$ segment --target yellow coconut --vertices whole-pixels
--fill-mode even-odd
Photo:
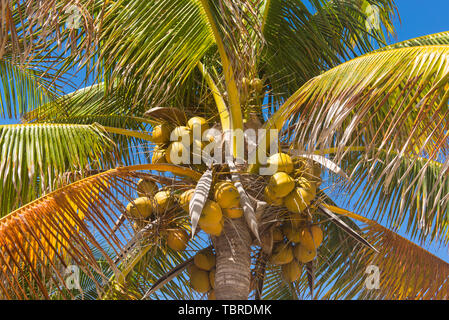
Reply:
[[[206,224],[216,224],[222,220],[222,216],[223,216],[221,208],[217,203],[211,200],[206,200],[206,202],[204,206],[198,223],[199,223],[200,226]]]
[[[155,211],[160,214],[165,212],[169,210],[172,206],[174,203],[170,191],[166,190],[164,191],[160,191],[155,194],[154,197],[155,202],[154,203],[155,207]]]
[[[127,205],[126,209],[130,216],[137,219],[145,219],[150,217],[153,211],[152,208],[152,203],[150,199],[146,197],[139,197]]]
[[[286,223],[288,224],[284,224],[282,230],[283,234],[287,237],[288,240],[294,243],[299,243],[300,239],[300,237],[299,230],[295,228],[290,224]]]
[[[193,289],[198,292],[203,293],[207,293],[211,289],[209,277],[209,273],[206,271],[200,269],[193,265],[190,269],[190,284]]]
[[[278,153],[271,156],[267,159],[267,164],[271,167],[275,166],[275,172],[284,172],[288,174],[292,172],[294,168],[293,163],[291,158],[288,154],[282,153]]]
[[[323,240],[323,233],[320,227],[316,225],[309,227],[304,227],[299,230],[299,241],[301,245],[309,249],[314,249],[318,248],[321,244]]]
[[[155,164],[162,163],[167,163],[166,157],[165,156],[166,152],[165,149],[161,149],[156,147],[153,150],[153,151],[151,159],[151,163]]]
[[[172,249],[176,251],[182,251],[186,249],[189,240],[189,236],[187,232],[183,229],[170,229],[169,231],[168,229],[167,241],[167,245]]]
[[[166,143],[170,141],[170,134],[171,130],[169,125],[164,123],[154,127],[151,134],[154,142],[160,144]]]
[[[276,206],[282,206],[284,202],[284,199],[279,197],[276,197],[272,192],[268,186],[264,188],[264,196],[265,200],[269,205]]]
[[[281,243],[276,243],[273,248],[272,255],[270,259],[270,263],[277,265],[281,265],[289,263],[293,260],[293,253],[292,248],[289,244]]]
[[[165,157],[167,161],[167,163],[174,164],[189,164],[190,162],[190,156],[189,149],[181,142],[179,142],[175,141],[170,144],[165,153]]]
[[[273,194],[278,198],[282,198],[288,195],[295,187],[295,180],[286,173],[284,172],[278,172],[273,175],[270,178],[269,182],[268,187],[272,193]]]
[[[209,271],[215,266],[216,260],[215,254],[210,250],[203,250],[199,252],[194,256],[194,264],[199,268],[206,271]]]
[[[305,247],[303,245],[299,244],[294,247],[293,252],[295,257],[299,262],[303,263],[307,263],[313,260],[316,256],[316,250]]]
[[[192,142],[192,132],[188,127],[184,126],[178,126],[171,133],[173,138],[170,140],[174,141],[183,142],[188,144],[189,146]]]
[[[187,123],[187,127],[192,131],[196,130],[194,129],[196,128],[200,128],[200,130],[201,136],[208,128],[209,130],[209,127],[206,119],[201,117],[193,117],[189,119]]]
[[[243,208],[239,207],[235,207],[237,208],[228,208],[222,209],[224,215],[229,218],[233,219],[237,219],[243,216],[244,210],[243,212]]]
[[[239,207],[240,203],[240,196],[237,188],[230,182],[224,181],[216,184],[214,192],[215,201],[219,204],[221,208],[228,208]]]
[[[223,230],[224,225],[224,221],[223,219],[218,222],[214,223],[201,223],[200,226],[203,231],[208,234],[214,236],[220,236]]]
[[[189,213],[189,207],[190,201],[195,191],[195,189],[189,189],[181,194],[178,199],[179,203],[179,204],[185,212]]]
[[[137,184],[137,192],[139,196],[139,197],[150,196],[154,195],[154,194],[158,189],[158,187],[156,183],[150,180],[148,180],[140,179]]]
[[[283,278],[288,282],[292,282],[297,281],[300,277],[302,272],[301,267],[296,260],[294,260],[288,264],[282,265],[281,269],[282,269]]]
[[[214,290],[215,287],[215,282],[216,268],[213,268],[209,273],[209,278],[211,286]]]
[[[280,228],[276,227],[273,230],[273,242],[279,242],[284,240],[284,236]]]
[[[301,188],[295,188],[284,200],[284,204],[289,211],[296,213],[300,213],[304,211],[313,199],[315,195],[314,195],[310,193],[305,189]]]

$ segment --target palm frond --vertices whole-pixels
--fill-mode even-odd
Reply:
[[[377,223],[373,221],[337,207],[329,208],[336,213],[360,221],[364,224],[363,230],[366,238],[374,244],[380,250],[378,254],[366,248],[355,250],[353,255],[348,259],[352,260],[351,265],[345,267],[346,271],[340,270],[334,277],[336,292],[324,294],[326,298],[339,299],[351,297],[362,299],[392,299],[396,300],[413,299],[421,299],[425,300],[434,299],[449,299],[449,264],[408,240]],[[368,275],[366,269],[370,266],[376,266],[380,272],[379,287],[369,289],[366,285]],[[354,281],[347,281],[350,277]]]
[[[262,57],[264,61],[262,67],[267,75],[276,101],[286,99],[308,80],[354,56],[359,52],[364,53],[371,51],[375,44],[382,45],[385,39],[382,29],[382,25],[389,33],[393,32],[392,21],[396,8],[393,1],[389,0],[375,1],[356,0],[346,1],[300,1],[290,0],[286,1],[272,0],[267,0],[264,10],[263,32],[266,42],[265,51]],[[367,6],[372,4],[378,8],[380,23],[379,28],[367,29],[366,24],[369,18],[370,13],[365,10]]]
[[[59,92],[57,87],[53,85],[50,77],[44,75],[43,71],[30,65],[21,64],[17,61],[14,61],[5,56],[0,61],[0,81],[1,85],[0,92],[0,112],[3,117],[16,118],[29,110],[47,102],[55,96]]]
[[[447,216],[447,198],[445,194],[448,141],[447,128],[449,91],[447,85],[449,77],[448,46],[423,46],[390,50],[369,54],[346,63],[311,80],[293,95],[272,119],[267,126],[281,128],[289,123],[294,125],[294,131],[289,137],[309,151],[319,153],[330,148],[334,151],[333,161],[339,165],[347,156],[355,177],[359,177],[363,171],[368,183],[373,182],[373,186],[382,190],[369,189],[372,196],[382,192],[381,197],[390,197],[392,192],[399,192],[408,198],[399,199],[399,195],[392,198],[398,200],[394,204],[395,215],[402,217],[409,212],[412,223],[416,218],[418,207],[420,212],[424,207],[429,218],[427,227],[445,230],[444,222],[431,226],[438,219]],[[363,151],[358,159],[350,157],[350,150],[363,145]],[[441,162],[441,170],[435,169],[434,161]],[[386,209],[387,199],[381,202],[381,208]],[[425,183],[433,181],[442,182],[430,186]],[[352,196],[357,188],[352,188],[350,193]],[[370,198],[369,194],[365,193],[364,198]],[[405,186],[402,182],[410,184]]]
[[[423,46],[448,45],[449,45],[449,33],[447,30],[446,32],[442,32],[424,36],[408,40],[383,47],[375,51],[377,52],[408,47]]]
[[[117,163],[114,143],[99,127],[92,125],[43,124],[27,124],[23,125],[8,125],[0,126],[1,159],[0,174],[2,181],[0,189],[1,216],[65,184],[66,174],[78,172],[81,177],[89,170],[100,170],[107,169]]]
[[[126,211],[123,201],[131,201],[131,196],[135,191],[135,183],[133,179],[137,170],[146,170],[169,171],[178,176],[185,176],[198,180],[201,174],[186,168],[170,165],[155,165],[151,164],[114,169],[79,181],[57,190],[11,213],[0,220],[0,275],[1,279],[0,290],[2,297],[19,299],[40,298],[50,298],[53,292],[63,298],[74,298],[64,279],[63,270],[70,264],[75,265],[94,282],[100,274],[105,284],[109,281],[102,273],[104,269],[99,265],[98,258],[93,255],[92,246],[99,250],[105,262],[117,277],[121,274],[113,259],[125,245],[126,239],[132,238],[133,232],[128,224],[124,224],[114,233],[114,223],[120,215]],[[53,283],[54,292],[47,287],[47,281]],[[107,248],[101,247],[100,241],[107,243]],[[104,285],[96,283],[99,289],[104,289]],[[91,267],[97,273],[92,274]]]

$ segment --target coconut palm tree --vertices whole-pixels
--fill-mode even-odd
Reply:
[[[417,245],[448,244],[449,167],[448,163],[449,33],[441,33],[387,46],[396,9],[393,0],[244,0],[83,1],[8,1],[2,2],[0,62],[8,76],[2,75],[2,115],[22,114],[21,124],[1,126],[0,197],[0,297],[7,299],[202,299],[308,299],[448,299],[449,264]],[[198,163],[173,160],[184,151],[190,160],[189,145],[169,138],[174,131],[190,139],[193,130],[194,145],[215,147],[213,155],[229,155],[221,162],[203,156]],[[60,86],[75,65],[90,77],[92,85],[61,96]],[[258,141],[227,138],[218,143],[225,132],[253,129]],[[214,128],[199,138],[194,132]],[[270,153],[266,147],[274,145],[280,150]],[[355,213],[343,208],[350,205]]]

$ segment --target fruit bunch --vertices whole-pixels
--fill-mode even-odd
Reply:
[[[278,153],[269,157],[267,161],[267,165],[277,168],[275,173],[269,178],[268,184],[264,190],[265,201],[272,206],[285,206],[292,214],[292,219],[296,219],[298,214],[302,214],[316,196],[316,192],[320,182],[320,170],[319,166],[314,166],[304,160],[297,160],[295,163],[288,154],[282,153]]]
[[[190,284],[192,288],[196,291],[200,293],[208,293],[209,300],[215,300],[214,288],[215,286],[216,258],[214,252],[210,249],[204,249],[196,254],[193,260],[193,264],[189,265],[188,271],[190,278]]]
[[[130,219],[134,221],[134,228],[139,229],[144,226],[146,221],[152,221],[170,211],[176,204],[175,199],[172,195],[170,189],[163,189],[159,190],[157,184],[150,180],[140,179],[137,184],[137,192],[139,197],[129,203],[126,208],[127,214]],[[186,249],[189,238],[187,231],[181,226],[177,225],[168,227],[166,232],[167,238],[167,246],[176,251],[182,251]]]
[[[270,258],[270,262],[275,265],[281,266],[284,279],[289,282],[294,282],[300,278],[302,270],[302,265],[312,261],[317,255],[317,251],[323,240],[323,233],[321,229],[318,225],[303,226],[298,229],[295,229],[290,222],[286,222],[279,229],[278,227],[273,230],[273,240],[274,242],[272,254]]]
[[[192,163],[193,152],[201,150],[204,148],[205,144],[202,140],[202,135],[209,127],[206,119],[199,117],[191,117],[185,126],[178,126],[174,128],[168,123],[163,123],[154,127],[151,134],[154,142],[156,143],[151,160],[153,164],[162,163],[174,163],[175,161],[173,157],[177,155],[181,160],[175,164],[188,164]],[[177,140],[175,141],[171,141],[171,134],[173,133]],[[194,136],[194,131],[200,134],[198,137]],[[182,158],[183,154],[189,156]]]
[[[243,210],[240,206],[240,196],[236,187],[230,181],[220,181],[214,184],[213,193],[213,197],[207,199],[198,222],[199,227],[206,233],[210,235],[217,236],[221,235],[224,224],[224,217],[232,219],[240,218],[243,214]],[[185,212],[189,213],[189,205],[194,193],[195,189],[189,189],[181,194],[178,199],[178,203]]]

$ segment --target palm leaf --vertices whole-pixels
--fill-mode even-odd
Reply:
[[[125,241],[133,236],[128,223],[123,225],[116,233],[113,229],[114,223],[121,213],[125,212],[125,207],[122,201],[128,199],[135,188],[132,179],[133,173],[138,170],[148,170],[169,171],[176,175],[191,177],[199,180],[200,174],[189,169],[171,165],[142,165],[115,169],[89,177],[57,190],[11,213],[0,220],[0,266],[2,282],[0,288],[1,296],[18,299],[50,297],[50,292],[43,281],[46,279],[58,284],[55,291],[64,299],[73,296],[65,284],[61,269],[72,263],[77,266],[94,281],[103,270],[98,263],[98,259],[92,253],[91,246],[97,248],[101,253],[105,261],[116,275],[120,275],[120,271],[112,260],[125,245]],[[102,240],[106,243],[108,252],[99,244]],[[91,267],[97,275],[92,275]]]
[[[114,144],[101,129],[92,125],[42,124],[28,124],[26,125],[10,125],[0,126],[1,159],[0,172],[2,183],[0,187],[1,193],[1,216],[26,203],[65,184],[65,178],[69,172],[78,172],[81,177],[89,170],[102,170],[117,163],[114,153]]]

